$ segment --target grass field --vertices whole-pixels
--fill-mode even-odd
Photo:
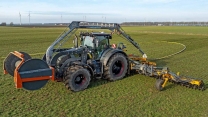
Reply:
[[[35,91],[27,91],[23,89],[15,89],[12,76],[7,75],[3,75],[3,70],[0,70],[0,116],[11,117],[9,116],[19,117],[38,116],[42,117],[49,116],[63,117],[68,116],[74,117],[101,116],[105,117],[110,116],[140,116],[138,117],[147,116],[177,116],[200,117],[204,117],[208,116],[208,100],[206,99],[208,96],[208,90],[202,91],[195,90],[168,83],[164,91],[159,92],[155,88],[155,79],[140,75],[136,75],[114,82],[109,82],[104,80],[98,81],[92,81],[88,89],[83,91],[74,93],[66,89],[63,83],[59,82],[50,82],[42,89]],[[148,57],[151,59],[157,58],[172,54],[183,49],[182,45],[167,42],[175,42],[184,44],[187,48],[184,52],[168,58],[154,61],[160,66],[167,66],[174,72],[180,71],[181,74],[203,79],[207,87],[208,85],[208,76],[207,72],[208,64],[207,60],[208,58],[208,45],[208,27],[124,27],[124,30],[134,38],[140,45],[144,52],[146,52]],[[1,69],[4,58],[8,55],[8,53],[15,50],[22,51],[32,54],[32,57],[41,58],[42,54],[34,54],[37,53],[44,53],[49,45],[51,44],[64,29],[65,28],[28,28],[0,27],[0,61]],[[138,51],[132,48],[132,46],[124,40],[119,40],[118,36],[113,36],[111,43],[125,42],[127,47],[127,53],[138,53]]]

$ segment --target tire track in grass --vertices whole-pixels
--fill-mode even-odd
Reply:
[[[164,32],[150,31],[127,31],[130,32],[135,32],[146,33],[159,34],[165,34],[176,35],[174,34],[183,35],[190,35],[193,36],[191,35],[196,36],[208,36],[208,34],[203,34],[195,33],[197,34],[193,33],[187,33],[173,32]]]
[[[158,58],[149,59],[152,60],[159,60],[167,58],[178,54],[183,52],[186,48],[186,45],[182,44],[183,43],[174,42],[162,41],[158,41],[160,42],[164,42],[171,43],[175,44],[182,45],[184,48],[179,51],[169,55]]]
[[[186,45],[183,44],[178,42],[174,42],[162,41],[155,41],[158,42],[163,42],[175,44],[182,45],[184,48],[181,50],[172,54],[158,58],[149,59],[152,60],[159,60],[167,58],[178,54],[182,52],[186,49]],[[42,52],[43,53],[39,53],[29,54],[30,55],[35,55],[46,54]],[[7,57],[1,57],[1,59],[5,59]]]

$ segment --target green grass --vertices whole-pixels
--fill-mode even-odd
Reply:
[[[50,82],[43,88],[36,91],[27,91],[23,89],[15,89],[12,76],[7,75],[3,75],[3,70],[0,70],[0,116],[9,116],[22,117],[27,116],[57,116],[61,117],[68,116],[78,117],[83,116],[162,116],[176,116],[203,117],[208,116],[208,102],[206,98],[208,95],[208,91],[199,91],[168,83],[164,91],[160,92],[155,89],[155,79],[140,75],[130,76],[124,79],[114,82],[109,82],[104,80],[98,81],[92,81],[88,89],[83,91],[74,93],[66,89],[62,82]],[[182,74],[203,79],[206,85],[208,84],[207,70],[208,66],[207,57],[208,53],[207,49],[208,37],[208,27],[124,27],[124,30],[134,38],[139,43],[141,47],[147,54],[149,58],[157,58],[172,54],[184,48],[181,45],[167,42],[174,42],[181,43],[187,46],[187,48],[184,52],[166,59],[156,60],[158,66],[167,66],[174,72],[180,71]],[[2,69],[2,62],[9,52],[15,50],[24,51],[30,54],[39,53],[44,53],[48,47],[65,28],[24,28],[4,27],[0,27],[0,61],[1,59],[0,66]],[[114,34],[111,43],[125,42],[127,49],[127,53],[132,53],[139,54],[137,50],[129,43],[115,35]],[[43,56],[38,54],[32,56],[36,58],[40,58]],[[72,44],[68,43],[70,48]]]

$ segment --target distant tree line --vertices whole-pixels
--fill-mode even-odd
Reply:
[[[2,22],[0,25],[1,26],[7,26],[6,22]],[[14,25],[12,21],[9,25],[12,26]]]
[[[208,26],[208,22],[124,22],[119,25],[126,26]],[[1,26],[67,26],[71,23],[34,23],[30,25],[28,24],[24,24],[20,25],[18,24],[14,24],[12,21],[10,24],[6,24],[6,22],[2,22],[0,25]]]
[[[22,27],[26,26],[30,26],[28,27],[35,26],[67,26],[71,23],[32,23],[28,24],[30,23],[26,23],[18,24],[20,23],[15,24],[12,22],[9,24],[5,23],[7,22],[2,22],[1,24],[0,22],[0,26],[24,26]]]
[[[6,22],[2,22],[0,25],[1,26],[6,26]]]
[[[125,22],[121,23],[121,25],[126,26],[208,26],[208,22]]]

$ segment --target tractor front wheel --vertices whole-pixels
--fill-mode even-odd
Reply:
[[[90,79],[90,74],[88,70],[83,68],[84,67],[80,66],[74,65],[76,66],[72,66],[67,69],[66,70],[64,74],[64,77],[66,88],[71,89],[71,90],[76,92],[79,91],[86,89],[90,83],[91,77]]]

